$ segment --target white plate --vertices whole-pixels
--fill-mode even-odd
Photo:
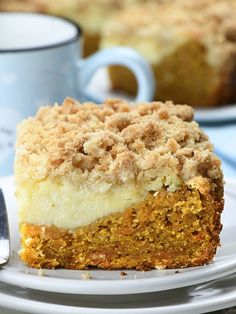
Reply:
[[[106,69],[100,69],[94,76],[89,87],[87,91],[88,98],[92,98],[95,102],[101,102],[105,98],[115,98],[119,97],[127,99],[128,101],[132,101],[132,97],[123,92],[116,92],[111,90],[109,77]],[[223,121],[236,121],[236,104],[232,104],[230,105],[226,105],[219,107],[208,108],[200,109],[195,109],[195,118],[198,122],[203,123],[215,123]]]
[[[233,105],[225,105],[221,107],[201,109],[196,109],[195,112],[195,119],[200,123],[207,123],[212,122],[216,123],[219,122],[236,121],[236,104],[231,104]]]
[[[16,252],[19,248],[19,237],[17,229],[17,219],[15,199],[13,194],[14,190],[12,178],[0,179],[0,186],[3,190],[6,197],[6,201],[9,214],[12,249],[12,258],[8,266],[0,271],[0,281],[11,284],[39,290],[64,293],[93,294],[100,295],[105,294],[109,295],[114,294],[129,294],[159,291],[192,285],[205,282],[231,274],[236,270],[236,213],[235,209],[236,205],[236,184],[234,181],[226,183],[226,201],[225,210],[223,216],[224,229],[221,235],[221,248],[219,248],[213,263],[205,266],[200,267],[181,269],[178,274],[175,270],[153,270],[146,272],[126,271],[127,276],[123,277],[120,276],[120,271],[112,271],[92,270],[88,272],[93,277],[89,280],[84,280],[80,277],[85,271],[62,270],[64,269],[52,270],[45,270],[43,276],[39,276],[38,270],[32,269],[25,266],[20,261]]]
[[[17,310],[38,314],[46,313],[47,314],[141,314],[170,314],[168,313],[179,314],[186,313],[190,314],[203,313],[232,307],[236,305],[236,274],[231,276],[216,280],[210,283],[162,292],[134,295],[106,296],[59,294],[51,293],[19,288],[15,286],[10,286],[6,284],[0,283],[0,306],[13,310]]]

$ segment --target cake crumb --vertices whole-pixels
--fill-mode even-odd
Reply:
[[[88,280],[92,278],[91,274],[88,272],[83,273],[81,274],[81,278],[84,280]]]
[[[38,268],[38,276],[44,276],[45,275],[45,271],[44,270],[40,268],[39,270]]]
[[[167,268],[166,267],[165,265],[157,265],[156,264],[155,269],[159,270],[163,270]]]
[[[121,271],[120,274],[121,277],[123,277],[127,276],[127,273],[123,271]]]
[[[25,241],[25,245],[27,246],[31,246],[30,245],[33,240],[33,238],[29,237],[31,238],[27,238]]]
[[[57,177],[77,173],[81,184],[93,184],[97,180],[103,180],[109,184],[120,184],[134,179],[138,182],[151,181],[161,173],[169,173],[174,176],[177,170],[182,181],[192,180],[191,184],[198,184],[204,193],[205,189],[200,181],[203,176],[207,180],[216,180],[222,177],[217,157],[212,154],[213,148],[205,134],[193,120],[193,109],[185,105],[175,105],[171,102],[164,102],[140,103],[136,105],[130,104],[120,100],[107,100],[104,104],[98,105],[91,103],[82,104],[72,99],[67,98],[61,106],[57,105],[45,107],[41,107],[35,117],[23,121],[18,129],[16,160],[16,180],[18,184],[30,179],[38,181],[51,177]],[[169,112],[165,120],[159,118],[158,113],[163,110]],[[43,234],[45,230],[43,226],[41,231]]]

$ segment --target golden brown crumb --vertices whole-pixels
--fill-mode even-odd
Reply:
[[[164,265],[155,265],[155,269],[160,270],[166,269],[166,266]]]
[[[19,126],[18,133],[16,161],[16,178],[19,183],[29,179],[42,180],[48,177],[54,177],[68,175],[75,176],[75,181],[79,177],[82,182],[92,183],[97,180],[101,180],[111,183],[120,183],[134,179],[138,181],[151,180],[159,175],[163,168],[168,169],[172,173],[178,173],[181,181],[187,181],[197,177],[205,177],[205,180],[216,180],[222,176],[218,159],[212,152],[213,148],[208,139],[196,122],[192,121],[193,117],[193,110],[187,105],[175,105],[169,101],[165,103],[160,102],[133,104],[129,104],[121,100],[107,100],[102,106],[91,103],[81,104],[69,98],[64,101],[63,106],[42,107],[34,118],[27,119]]]
[[[210,192],[210,186],[209,182],[206,178],[200,177],[196,177],[194,178],[193,178],[188,181],[188,185],[189,187],[198,189],[201,194],[206,195]]]
[[[120,274],[121,277],[127,276],[127,273],[123,271],[121,271]]]

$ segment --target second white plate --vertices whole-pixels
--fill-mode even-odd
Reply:
[[[127,276],[122,277],[120,271],[109,271],[95,270],[89,271],[91,279],[87,280],[83,280],[83,275],[86,271],[77,271],[57,269],[58,270],[44,270],[43,274],[37,270],[26,267],[19,259],[17,253],[19,246],[19,238],[17,222],[17,210],[15,202],[13,180],[12,178],[0,179],[0,186],[3,190],[5,195],[9,215],[12,247],[12,257],[10,262],[5,268],[0,271],[0,281],[6,283],[28,288],[47,291],[63,293],[107,295],[120,294],[131,294],[152,292],[178,288],[205,282],[228,275],[234,272],[236,268],[236,184],[233,180],[226,183],[225,203],[225,209],[222,217],[224,226],[221,236],[221,248],[219,248],[213,263],[206,266],[182,269],[177,272],[174,270],[154,270],[146,272],[126,271]]]
[[[180,314],[185,313],[189,314],[204,313],[229,308],[236,305],[236,293],[235,289],[236,281],[236,275],[230,275],[230,276],[215,280],[204,284],[167,291],[134,295],[119,295],[115,296],[59,294],[25,289],[0,283],[0,305],[11,310],[9,314],[13,314],[13,310],[22,311],[38,314],[46,313],[47,314],[141,314]],[[229,313],[234,314],[230,309]],[[1,309],[0,307],[0,313],[3,314]]]

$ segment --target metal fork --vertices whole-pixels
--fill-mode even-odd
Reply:
[[[1,267],[7,264],[9,260],[10,254],[10,242],[9,229],[8,220],[7,211],[3,194],[2,190],[0,188],[0,267]]]

